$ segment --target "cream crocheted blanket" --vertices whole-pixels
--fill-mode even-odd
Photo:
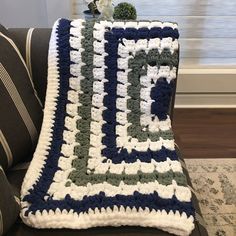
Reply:
[[[168,114],[171,97],[178,66],[178,35],[177,25],[173,23],[152,21],[124,22],[71,20],[60,19],[54,24],[50,42],[48,61],[48,84],[42,129],[36,150],[22,187],[22,206],[21,217],[26,224],[39,228],[74,228],[78,229],[99,226],[137,225],[147,227],[155,227],[179,235],[189,235],[193,229],[195,213],[191,200],[191,192],[189,188],[176,152],[170,118]]]

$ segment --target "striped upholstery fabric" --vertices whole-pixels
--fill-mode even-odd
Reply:
[[[20,208],[20,202],[19,197],[14,195],[10,185],[1,166],[0,167],[0,189],[1,193],[0,198],[0,236],[2,235],[8,230],[18,217]]]
[[[12,38],[19,49],[23,57],[32,76],[32,80],[39,97],[43,104],[44,104],[46,92],[47,82],[47,69],[48,53],[49,41],[51,33],[51,29],[41,28],[15,28],[7,30],[11,38]]]
[[[24,60],[15,44],[6,32],[8,31],[2,27],[0,27],[0,115],[0,163],[4,170],[22,160],[30,154],[34,149],[37,142],[38,136],[40,130],[42,118],[42,108],[41,103],[34,89],[32,81]]]

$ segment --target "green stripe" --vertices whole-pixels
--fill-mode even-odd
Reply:
[[[107,182],[115,186],[119,185],[121,181],[128,185],[137,185],[137,182],[146,183],[157,181],[161,184],[166,186],[172,184],[173,179],[174,180],[176,181],[178,185],[183,186],[187,186],[187,181],[185,176],[180,172],[178,172],[168,171],[164,173],[160,173],[156,171],[152,173],[144,173],[140,172],[136,174],[130,174],[132,175],[124,174],[113,174],[109,173],[105,174],[93,174],[87,175],[89,174],[84,173],[83,169],[86,169],[86,166],[81,165],[81,164],[77,158],[75,161],[74,159],[74,165],[75,167],[75,162],[78,166],[77,171],[74,171],[70,173],[70,177],[69,177],[72,181],[74,183],[79,186],[86,186],[88,183],[95,184],[106,182]]]
[[[90,133],[91,111],[92,101],[93,89],[92,87],[94,78],[93,75],[93,57],[94,53],[93,48],[93,28],[94,22],[86,21],[82,30],[82,35],[85,37],[81,41],[82,47],[85,50],[81,54],[81,61],[86,64],[81,67],[81,73],[84,78],[81,82],[81,90],[83,93],[79,95],[79,101],[82,105],[78,109],[78,115],[82,118],[77,121],[77,128],[80,132],[76,136],[76,141],[81,144],[75,148],[75,154],[80,158],[88,158],[88,154],[90,141]]]
[[[78,115],[82,118],[77,121],[77,128],[80,132],[76,133],[76,142],[80,142],[80,145],[76,146],[74,150],[74,155],[78,156],[78,160],[83,160],[86,165],[81,167],[75,166],[73,161],[72,166],[76,168],[76,170],[72,171],[68,178],[72,177],[74,173],[78,173],[78,169],[80,172],[86,173],[89,147],[90,145],[90,131],[91,115],[92,99],[93,89],[92,87],[94,78],[93,75],[93,57],[94,53],[93,46],[93,28],[94,22],[90,21],[86,21],[84,24],[84,27],[81,32],[84,38],[81,41],[82,48],[85,50],[81,54],[81,61],[86,64],[81,67],[81,74],[84,78],[80,82],[82,94],[79,95],[79,101],[81,105],[78,109]]]
[[[140,57],[143,57],[145,62],[150,65],[156,65],[159,69],[161,65],[162,66],[168,65],[170,68],[171,69],[174,67],[178,68],[178,61],[179,61],[178,57],[178,52],[176,51],[175,50],[172,54],[171,51],[168,49],[164,49],[160,54],[158,50],[159,49],[152,49],[146,54],[141,54]]]
[[[153,142],[157,141],[161,138],[171,140],[174,138],[172,130],[153,132],[148,131],[143,131],[143,128],[140,123],[140,117],[142,114],[140,107],[141,100],[140,95],[141,88],[146,88],[140,84],[140,77],[147,75],[147,68],[148,64],[159,67],[160,65],[164,65],[168,64],[172,68],[177,66],[178,60],[178,54],[176,53],[171,54],[170,50],[165,50],[160,54],[157,49],[151,49],[146,55],[146,52],[142,50],[135,54],[134,58],[129,59],[128,64],[131,70],[128,74],[128,81],[130,84],[127,89],[130,97],[127,101],[127,108],[132,111],[126,115],[129,123],[131,123],[127,130],[129,136],[137,138],[139,142],[145,142],[148,138]]]

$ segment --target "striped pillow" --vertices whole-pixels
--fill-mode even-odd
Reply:
[[[1,193],[0,202],[0,236],[2,235],[13,225],[17,218],[19,214],[20,208],[20,201],[18,197],[19,196],[14,196],[13,192],[9,183],[1,166],[0,167],[0,189]]]
[[[6,32],[8,31],[2,27],[0,27],[0,115],[0,164],[5,170],[11,166],[27,157],[34,149],[37,142],[42,120],[42,106],[33,87],[33,84],[24,60],[15,44]]]

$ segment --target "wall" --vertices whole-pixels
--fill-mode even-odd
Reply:
[[[46,28],[52,26],[55,20],[61,17],[65,17],[67,18],[71,16],[71,0],[18,0],[20,1],[12,0],[0,0],[0,23],[7,27],[23,28],[32,27],[41,27]]]

